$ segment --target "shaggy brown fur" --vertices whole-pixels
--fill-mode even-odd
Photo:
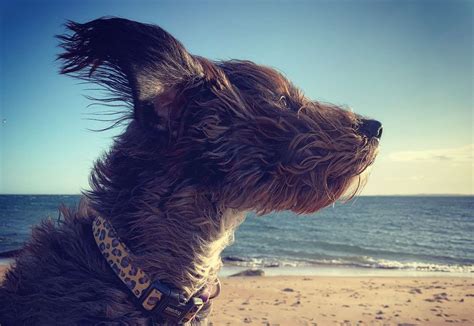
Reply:
[[[91,232],[91,221],[98,214],[109,219],[143,269],[153,277],[179,288],[190,297],[214,280],[221,265],[220,251],[232,241],[234,229],[243,221],[245,212],[252,211],[262,214],[286,209],[298,213],[312,213],[334,202],[349,190],[349,197],[355,194],[360,185],[360,175],[374,160],[381,131],[380,123],[370,120],[336,106],[309,100],[283,76],[275,70],[247,61],[211,61],[188,53],[176,39],[159,27],[116,18],[102,18],[83,24],[72,22],[66,24],[71,33],[59,36],[64,53],[59,56],[63,64],[61,73],[97,83],[112,94],[102,101],[124,101],[131,109],[129,114],[121,117],[118,122],[127,123],[125,131],[117,138],[111,150],[96,163],[90,178],[92,190],[85,193],[85,199],[78,210],[62,209],[63,217],[58,223],[46,221],[34,229],[32,236],[8,273],[0,291],[0,321],[1,325],[106,324],[149,325],[150,317],[136,305],[131,294],[111,270],[96,247]],[[207,317],[209,305],[194,322],[198,323]]]

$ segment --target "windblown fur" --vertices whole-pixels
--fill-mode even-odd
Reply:
[[[309,100],[281,74],[274,70],[248,61],[212,61],[190,54],[176,39],[159,27],[116,18],[102,18],[83,24],[68,22],[69,33],[59,36],[64,51],[59,57],[62,64],[61,73],[101,85],[110,95],[100,100],[107,104],[118,101],[128,106],[131,110],[116,121],[128,125],[108,153],[97,161],[90,177],[91,190],[84,193],[85,198],[78,210],[62,209],[63,217],[57,224],[47,220],[34,229],[32,237],[8,273],[0,291],[0,321],[2,325],[25,324],[117,324],[148,325],[151,319],[135,305],[129,291],[113,273],[95,246],[90,229],[91,220],[98,214],[110,220],[120,237],[132,251],[136,260],[149,275],[181,289],[190,297],[215,280],[221,266],[220,253],[232,241],[235,228],[243,221],[245,212],[252,211],[262,214],[288,209],[298,213],[312,213],[332,203],[343,195],[354,196],[361,184],[360,175],[374,160],[378,144],[378,137],[369,137],[361,132],[362,117],[337,106]],[[193,323],[199,324],[209,313],[209,305]]]

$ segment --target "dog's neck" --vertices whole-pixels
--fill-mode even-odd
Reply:
[[[225,197],[219,187],[220,180],[200,180],[201,176],[187,170],[183,158],[172,160],[168,158],[171,152],[182,153],[178,150],[168,150],[162,138],[151,139],[136,124],[130,124],[126,131],[104,158],[97,161],[91,176],[92,190],[87,194],[92,208],[100,215],[108,219],[117,231],[118,235],[136,256],[136,260],[151,277],[170,283],[186,292],[190,296],[207,284],[214,281],[221,266],[220,253],[233,239],[234,231],[244,218],[244,213],[229,207]],[[142,153],[147,153],[152,148],[161,153],[156,161],[151,161]],[[200,172],[199,167],[192,167]]]
[[[189,205],[185,203],[186,199],[179,196],[172,196],[180,200],[175,203],[168,202],[168,205],[176,205],[173,209],[169,209],[165,212],[145,205],[140,211],[115,215],[108,218],[117,230],[120,237],[130,248],[141,267],[155,279],[168,283],[181,289],[190,297],[208,284],[216,281],[218,272],[222,265],[220,256],[223,249],[233,241],[235,229],[242,223],[246,213],[226,208],[222,213],[203,210],[196,198],[192,198],[198,205]]]

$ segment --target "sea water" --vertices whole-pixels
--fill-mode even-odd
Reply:
[[[258,217],[251,213],[236,232],[234,244],[224,250],[222,255],[225,266],[224,274],[246,268],[263,268],[270,274],[319,274],[331,275],[343,271],[353,274],[376,275],[383,273],[415,273],[474,276],[474,196],[446,196],[442,197],[428,196],[362,196],[344,204],[338,203],[317,213],[299,216],[291,212],[280,212]],[[32,227],[44,218],[58,219],[58,207],[62,202],[68,206],[76,205],[80,197],[63,195],[0,195],[0,252],[20,249],[23,243],[28,240]]]

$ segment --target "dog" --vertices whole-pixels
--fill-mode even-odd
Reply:
[[[116,138],[110,151],[96,162],[90,177],[91,191],[86,191],[78,208],[60,208],[62,218],[56,222],[46,220],[33,229],[32,235],[7,273],[0,289],[0,325],[56,325],[97,324],[101,325],[204,324],[219,288],[217,274],[221,266],[220,252],[233,241],[233,233],[249,211],[262,215],[274,211],[289,210],[298,214],[315,212],[341,198],[352,198],[363,184],[363,173],[375,160],[382,131],[381,123],[332,104],[310,100],[280,73],[271,68],[243,60],[213,61],[189,53],[181,43],[159,26],[106,16],[83,24],[70,21],[66,25],[68,32],[58,37],[63,51],[58,58],[61,63],[61,73],[100,85],[107,93],[100,100],[106,105],[117,101],[131,108],[115,122],[125,124],[123,133]]]

